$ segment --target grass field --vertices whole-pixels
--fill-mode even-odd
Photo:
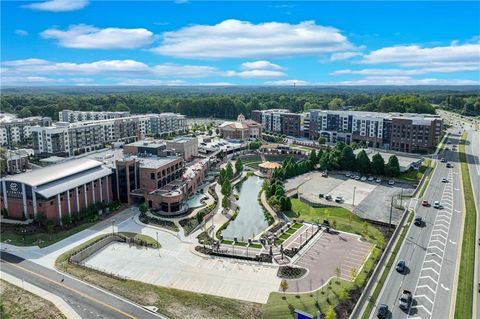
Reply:
[[[459,157],[461,165],[461,169],[465,204],[465,215],[460,266],[455,309],[455,319],[472,318],[473,313],[474,273],[475,262],[476,228],[476,212],[472,188],[467,160],[465,152],[465,143],[467,135],[463,133],[459,147]]]
[[[68,256],[74,251],[86,246],[100,237],[100,236],[90,240],[68,252],[64,253],[57,259],[55,264],[57,268],[85,281],[93,284],[142,305],[152,305],[159,308],[158,312],[170,318],[192,319],[203,318],[212,318],[253,319],[261,317],[262,306],[258,304],[191,292],[169,288],[161,287],[132,280],[121,280],[116,278],[112,278],[99,272],[80,266],[68,263]]]
[[[406,236],[412,220],[415,215],[411,212],[407,219],[407,223],[404,225],[399,238],[392,251],[390,258],[389,258],[380,278],[377,283],[373,292],[369,300],[366,308],[361,318],[363,319],[367,319],[369,318],[379,294],[380,294],[382,288],[391,269],[400,248]]]
[[[305,221],[322,223],[324,219],[328,219],[331,225],[335,219],[337,225],[335,229],[342,231],[348,232],[360,235],[368,241],[382,248],[384,245],[384,238],[382,233],[375,227],[367,223],[367,224],[360,218],[343,207],[329,206],[314,208],[305,203],[304,203],[297,199],[292,199],[292,210],[285,214],[290,218],[298,218]]]
[[[420,181],[428,167],[429,167],[431,163],[431,159],[425,159],[422,164],[418,170],[414,169],[411,169],[407,171],[400,174],[399,179],[409,182],[417,183]]]
[[[49,234],[42,229],[38,229],[35,233],[25,234],[25,239],[22,234],[15,232],[14,227],[10,225],[2,225],[1,236],[1,241],[18,246],[32,246],[37,245],[42,248],[50,245],[62,240],[88,228],[97,223],[98,221],[94,222],[89,222],[83,223],[79,225],[66,230],[63,230],[55,233]]]
[[[54,318],[57,319],[66,318],[52,303],[42,298],[3,280],[0,280],[0,318],[5,319],[29,319],[33,318],[38,319],[50,319]]]
[[[161,244],[156,241],[156,240],[149,236],[141,234],[129,232],[121,232],[119,233],[129,238],[133,238],[144,241],[151,245],[155,248],[161,248]]]
[[[255,169],[258,169],[258,165],[262,163],[262,160],[260,156],[256,155],[252,156],[250,156],[240,157],[243,163],[243,165],[248,166]]]

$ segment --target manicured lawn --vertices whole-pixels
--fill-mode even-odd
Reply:
[[[276,245],[280,245],[281,244],[294,234],[296,231],[302,227],[302,225],[298,223],[295,223],[286,231],[275,241]]]
[[[476,232],[476,211],[467,161],[465,151],[465,141],[467,136],[465,132],[462,136],[459,148],[459,157],[461,164],[461,168],[465,206],[465,212],[464,229],[462,243],[461,260],[459,272],[455,312],[455,319],[472,318],[473,312],[473,294],[475,258]]]
[[[151,245],[155,248],[160,248],[161,246],[161,244],[159,243],[153,238],[149,236],[142,234],[135,233],[129,232],[121,232],[119,233],[127,237],[132,238],[132,237],[139,240],[144,240],[142,241],[146,242]]]
[[[1,293],[0,306],[0,318],[5,319],[26,319],[35,318],[37,319],[66,318],[52,303],[42,298],[3,280],[0,280],[0,289]]]
[[[430,159],[426,159],[422,164],[422,165],[418,170],[414,169],[411,169],[405,172],[401,173],[399,177],[398,178],[405,181],[410,182],[416,183],[420,181],[424,174],[426,170],[429,166],[431,161]]]
[[[337,223],[336,229],[342,231],[348,232],[360,235],[365,239],[370,242],[377,245],[382,249],[384,245],[384,238],[382,233],[372,225],[368,224],[368,233],[365,233],[365,222],[360,218],[346,209],[342,207],[331,206],[319,207],[318,208],[309,206],[308,204],[304,203],[297,199],[292,199],[292,210],[285,214],[290,218],[298,218],[305,221],[322,223],[324,219],[330,220],[329,221],[332,226],[334,219]]]
[[[100,287],[142,305],[151,305],[159,308],[158,312],[170,318],[192,319],[203,318],[225,318],[252,319],[261,317],[261,310],[262,306],[258,304],[219,297],[152,285],[133,280],[124,280],[113,278],[87,268],[73,264],[68,264],[67,260],[71,252],[87,245],[97,239],[97,237],[62,255],[56,261],[56,267],[71,274],[76,277]]]
[[[342,290],[346,289],[350,289],[354,286],[352,282],[341,280],[332,279],[331,284],[311,293],[293,294],[286,294],[286,299],[284,299],[284,294],[280,292],[272,292],[269,297],[267,304],[263,308],[262,318],[267,319],[273,318],[278,319],[288,318],[289,319],[293,318],[293,310],[298,309],[307,312],[316,316],[318,310],[325,314],[330,304],[337,305],[341,300]]]
[[[44,230],[40,228],[34,233],[25,234],[25,239],[22,234],[17,233],[12,225],[2,225],[1,237],[1,241],[18,246],[32,246],[37,245],[42,248],[50,245],[62,240],[88,228],[97,223],[98,221],[94,222],[86,222],[72,228],[49,234]]]
[[[403,227],[398,240],[392,251],[390,258],[389,258],[380,278],[377,283],[371,297],[368,302],[366,309],[362,315],[362,319],[368,319],[379,295],[388,275],[391,270],[393,264],[400,248],[406,236],[412,220],[415,214],[411,213],[408,217],[407,221]]]

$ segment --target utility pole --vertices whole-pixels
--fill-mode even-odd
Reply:
[[[392,195],[391,202],[390,212],[389,219],[389,227],[391,230],[392,222],[391,223],[392,219],[393,203],[393,197]]]
[[[355,206],[355,200],[356,186],[354,186],[353,197],[352,205]]]

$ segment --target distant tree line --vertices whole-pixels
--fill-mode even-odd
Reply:
[[[77,95],[70,94],[16,93],[2,94],[1,101],[1,111],[15,113],[20,117],[37,116],[48,116],[58,120],[58,112],[65,109],[88,111],[129,111],[136,114],[170,112],[176,112],[192,117],[205,117],[233,119],[242,113],[249,118],[252,110],[259,109],[282,108],[288,109],[293,112],[299,112],[313,109],[336,110],[350,108],[367,111],[390,112],[434,113],[435,109],[433,105],[458,112],[467,115],[480,115],[480,98],[478,94],[468,93],[429,92],[401,94],[355,93],[323,93],[301,92],[261,93],[199,93],[194,91],[193,93],[143,92],[91,94]]]

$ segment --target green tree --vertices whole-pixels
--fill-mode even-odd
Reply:
[[[284,294],[284,298],[285,300],[286,296],[285,294],[288,289],[288,285],[289,286],[287,281],[284,279],[283,278],[280,284],[282,290]]]
[[[372,156],[371,170],[372,169],[372,174],[382,175],[384,174],[385,164],[383,157],[378,153],[377,153]]]
[[[367,173],[370,171],[371,167],[371,163],[369,158],[365,150],[361,150],[357,155],[356,160],[356,167],[360,173]]]
[[[318,161],[317,156],[315,149],[312,149],[312,150],[309,155],[308,159],[313,163],[313,165],[317,164]]]
[[[231,162],[229,162],[226,167],[226,176],[228,180],[231,180],[233,176],[233,168]]]
[[[144,214],[148,211],[148,207],[147,207],[146,203],[141,203],[139,206],[139,211],[143,214]]]
[[[340,151],[342,151],[346,146],[345,142],[341,141],[339,141],[338,143],[337,141],[335,148]]]
[[[400,173],[400,167],[398,159],[395,155],[391,155],[393,156],[390,156],[387,164],[385,167],[385,172],[387,176],[395,177],[399,175]]]
[[[346,146],[342,149],[340,159],[340,165],[343,169],[348,170],[356,170],[356,160],[355,155],[352,148],[350,146]]]
[[[336,319],[337,317],[337,315],[332,305],[331,304],[328,308],[327,312],[326,313],[325,319]]]
[[[18,112],[18,117],[23,118],[31,117],[32,115],[32,113],[29,108],[25,107]]]
[[[224,196],[229,196],[231,193],[232,189],[230,180],[225,180],[223,184],[222,183],[221,192]]]
[[[237,173],[239,173],[243,171],[243,163],[241,159],[239,157],[235,163],[235,169]]]
[[[4,148],[0,147],[0,176],[2,176],[6,175],[7,167],[7,150]]]
[[[328,104],[328,108],[331,110],[336,110],[341,109],[344,105],[344,101],[340,98],[333,98]]]
[[[320,137],[318,140],[318,142],[320,145],[324,145],[326,143],[326,139],[324,137]]]
[[[224,196],[222,199],[222,207],[225,209],[229,207],[229,201],[228,196]]]

